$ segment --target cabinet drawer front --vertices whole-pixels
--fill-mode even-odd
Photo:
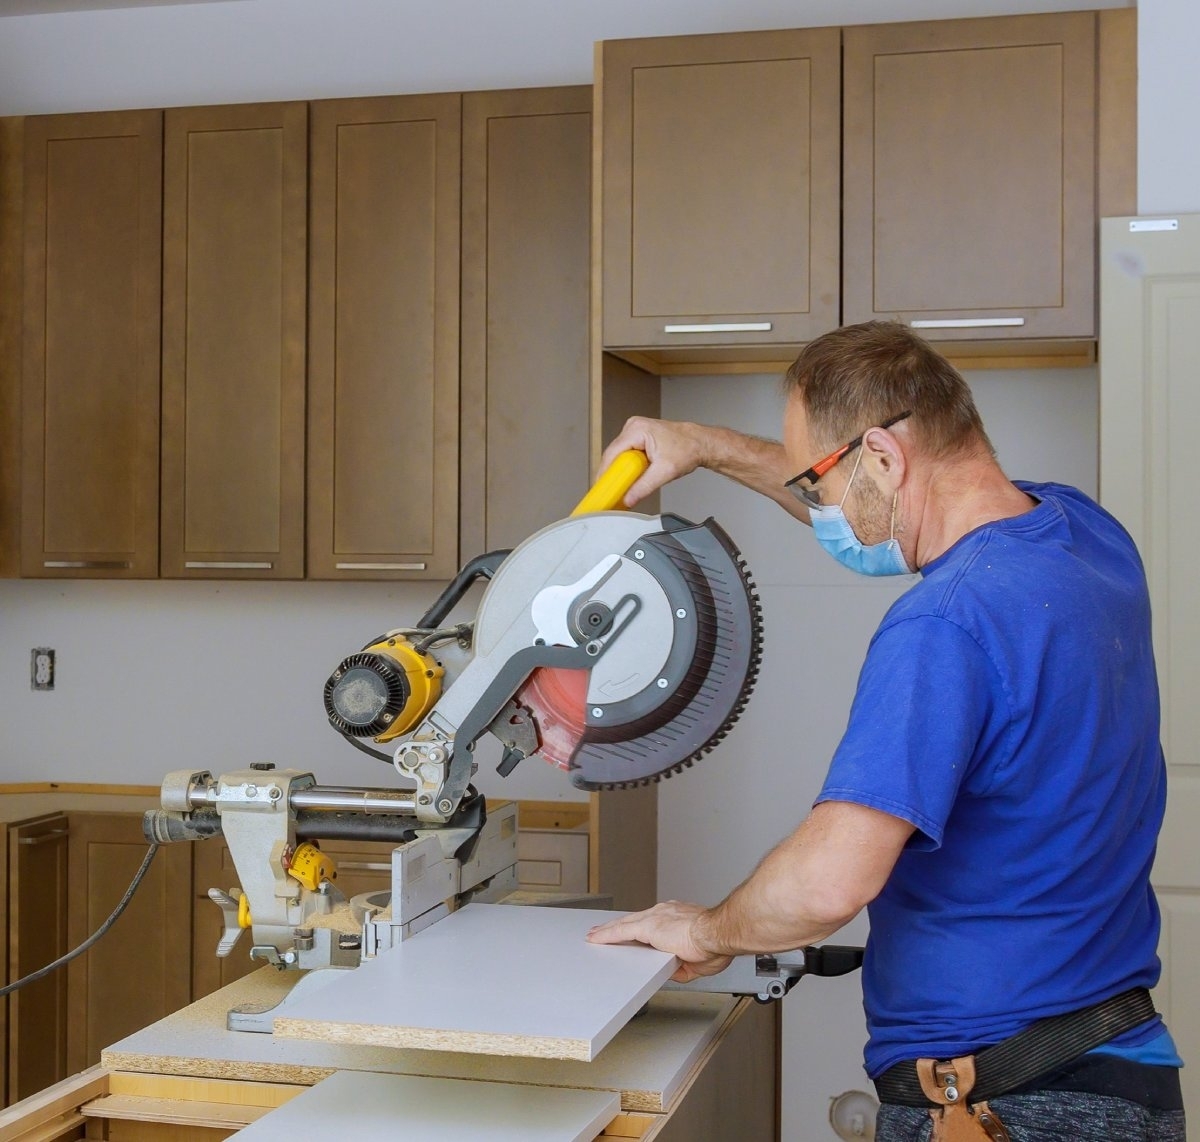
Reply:
[[[604,340],[608,347],[795,342],[833,326],[837,319],[839,152],[839,34],[835,28],[806,31],[615,42],[604,46],[602,69],[603,112]]]
[[[161,111],[32,117],[25,124],[25,184],[24,343],[22,373],[22,575],[30,576],[152,577],[157,575],[160,285],[161,271]]]
[[[1093,335],[1094,327],[1095,14],[1072,14],[849,28],[845,32],[845,104],[844,321],[886,317],[908,322],[928,337],[942,340]]]

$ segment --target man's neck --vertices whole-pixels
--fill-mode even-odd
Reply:
[[[938,465],[924,487],[923,508],[917,538],[916,561],[919,569],[936,559],[967,534],[985,524],[1026,514],[1037,502],[1013,484],[990,455],[977,455]]]

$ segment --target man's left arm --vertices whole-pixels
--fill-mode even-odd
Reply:
[[[899,818],[852,802],[829,801],[821,802],[795,831],[764,858],[751,876],[714,909],[671,901],[599,926],[587,938],[596,943],[639,942],[676,955],[682,963],[674,978],[683,982],[723,970],[734,955],[788,951],[825,939],[855,917],[882,889],[915,826]]]

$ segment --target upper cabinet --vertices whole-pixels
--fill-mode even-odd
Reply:
[[[304,505],[307,182],[307,107],[305,103],[173,109],[166,111],[164,176],[161,573],[164,577],[301,578],[304,572]]]
[[[843,323],[879,318],[901,321],[941,340],[1007,337],[1092,337],[1095,332],[1096,15],[1092,12],[853,27],[844,29],[844,106]]]
[[[600,45],[597,102],[603,170],[601,210],[602,346],[651,371],[691,371],[709,364],[784,363],[803,342],[834,326],[877,318],[903,321],[960,352],[986,356],[1002,343],[1027,356],[1054,351],[1084,354],[1095,335],[1095,228],[1098,187],[1127,190],[1134,152],[1131,73],[1135,55],[1134,24],[1121,13],[1073,13],[610,42]]]
[[[315,578],[450,578],[458,564],[458,404],[461,96],[454,94],[323,101],[311,104],[311,180],[309,320],[308,575]]]
[[[675,349],[696,345],[756,345],[803,342],[838,323],[840,36],[837,28],[605,42],[598,56],[597,85],[603,167],[602,190],[603,334],[604,347]]]
[[[21,395],[21,573],[28,576],[154,577],[158,574],[160,309],[162,178],[162,112],[141,111],[39,117],[26,120],[24,183],[23,351]]]

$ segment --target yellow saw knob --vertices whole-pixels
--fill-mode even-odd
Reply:
[[[310,891],[316,891],[322,881],[336,879],[336,864],[330,857],[313,844],[307,842],[298,846],[292,856],[288,871],[289,875]]]
[[[592,512],[607,511],[623,507],[623,500],[629,489],[649,466],[649,460],[646,454],[639,450],[631,449],[620,453],[598,478],[570,515],[576,516]]]

